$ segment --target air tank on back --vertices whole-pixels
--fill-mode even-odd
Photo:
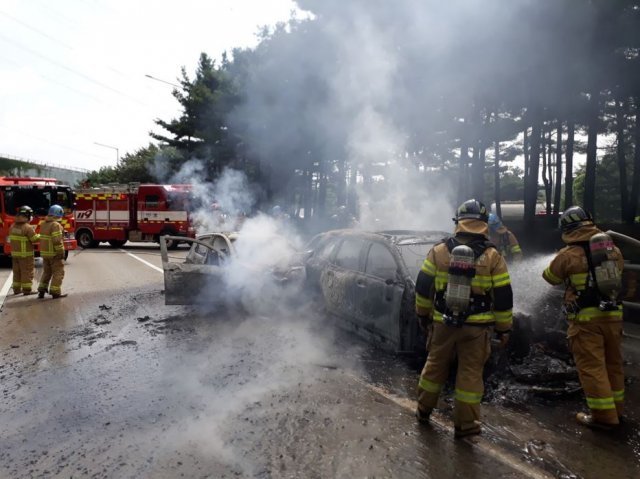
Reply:
[[[464,321],[464,316],[461,322],[457,319],[462,315],[468,311],[471,297],[471,281],[475,274],[475,258],[473,250],[469,247],[465,245],[459,245],[452,249],[448,271],[448,281],[445,293],[445,301],[447,308],[453,316],[453,318],[444,318],[446,323],[454,318],[457,326],[461,326]]]
[[[618,296],[621,290],[622,283],[621,272],[616,263],[615,245],[611,237],[605,233],[600,232],[592,236],[589,241],[589,248],[594,269],[595,279],[599,293],[606,299],[600,303],[600,309],[610,309],[615,308]]]

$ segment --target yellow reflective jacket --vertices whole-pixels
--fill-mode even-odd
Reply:
[[[43,258],[50,258],[64,253],[63,228],[57,219],[51,216],[47,216],[45,220],[40,227],[40,253]]]
[[[491,232],[489,236],[490,241],[495,245],[497,250],[508,260],[513,259],[518,260],[522,258],[522,251],[516,236],[509,230],[505,226],[499,227],[495,233]]]
[[[542,275],[547,282],[553,285],[566,284],[564,301],[571,309],[576,303],[580,291],[584,291],[587,285],[589,270],[588,262],[584,247],[593,235],[602,232],[594,225],[585,225],[562,235],[562,240],[568,245],[559,251],[550,264],[544,271]],[[583,322],[590,321],[622,321],[622,304],[618,309],[614,311],[602,311],[596,306],[585,307],[575,312],[567,313],[567,319],[571,321]],[[613,258],[621,272],[624,264],[623,256],[618,248],[614,246]]]
[[[35,229],[27,221],[18,216],[9,231],[9,239],[11,247],[11,252],[12,256],[17,258],[32,257],[34,253],[33,243],[34,244],[38,242],[38,236],[35,232]]]
[[[502,332],[511,330],[512,324],[512,311],[513,299],[510,278],[505,260],[495,248],[489,246],[475,261],[475,274],[471,283],[472,294],[479,296],[488,296],[491,301],[489,310],[468,316],[464,324],[471,325],[495,325],[496,330]],[[445,292],[448,281],[450,254],[447,244],[443,242],[435,245],[429,252],[419,273],[416,283],[416,313],[420,316],[432,317],[435,322],[443,322],[443,313],[434,307],[434,300]],[[475,239],[487,239],[488,231],[486,223],[476,220],[463,220],[458,223],[456,230],[455,238],[462,243]]]

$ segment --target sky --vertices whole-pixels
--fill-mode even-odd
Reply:
[[[172,85],[151,79],[145,75],[176,84],[182,65],[192,77],[201,51],[219,59],[221,54],[236,47],[254,47],[257,43],[256,34],[260,27],[287,20],[297,6],[290,0],[113,0],[0,0],[0,155],[62,166],[92,170],[105,166],[115,166],[117,157],[145,146],[152,140],[148,131],[162,131],[152,121],[157,118],[169,120],[179,115],[179,104],[171,94]]]

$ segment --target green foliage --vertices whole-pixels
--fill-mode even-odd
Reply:
[[[598,163],[596,169],[596,200],[594,213],[598,221],[613,222],[619,222],[621,218],[620,191],[620,187],[619,172],[616,155],[612,154],[606,154]],[[584,193],[585,167],[581,166],[577,171],[574,183],[574,204],[582,205],[581,199]],[[630,163],[627,167],[628,174],[632,171]]]
[[[117,167],[103,167],[96,171],[90,172],[82,185],[87,184],[93,186],[111,183],[128,183],[132,182],[149,183],[155,183],[163,180],[159,176],[157,171],[173,171],[176,167],[171,162],[171,149],[164,149],[150,143],[147,147],[140,149],[133,153],[126,153]]]
[[[149,133],[152,137],[166,145],[175,148],[178,153],[175,158],[182,157],[182,161],[194,158],[201,160],[207,165],[210,176],[215,177],[235,156],[235,139],[229,134],[228,117],[237,102],[234,86],[224,68],[228,63],[225,56],[222,69],[215,66],[215,62],[207,54],[202,53],[199,59],[194,80],[190,79],[184,66],[181,71],[180,88],[175,88],[172,93],[182,107],[181,117],[166,121],[157,118],[154,122],[168,132],[168,134]]]

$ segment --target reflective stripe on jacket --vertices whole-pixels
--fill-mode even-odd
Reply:
[[[587,225],[579,228],[569,233],[565,233],[562,237],[567,246],[560,250],[550,264],[544,271],[542,276],[548,283],[555,285],[566,284],[564,302],[568,305],[575,305],[580,292],[586,289],[589,276],[589,269],[587,257],[583,246],[593,235],[602,232],[594,225]],[[608,321],[622,321],[622,306],[620,305],[616,311],[602,311],[596,306],[583,307],[576,312],[567,313],[567,319],[572,321],[583,322],[595,320]],[[614,251],[618,268],[622,271],[624,262],[621,251],[615,246]]]
[[[40,253],[43,258],[50,258],[65,252],[64,251],[63,232],[63,227],[57,220],[50,216],[47,216],[46,220],[40,225]]]
[[[522,251],[517,239],[513,233],[503,226],[502,228],[499,228],[495,234],[490,234],[489,238],[503,256],[508,259],[521,257]]]
[[[13,257],[20,258],[33,256],[34,252],[33,244],[37,243],[39,238],[33,227],[27,223],[19,222],[21,223],[14,223],[9,232],[9,239],[11,247],[11,253]]]

